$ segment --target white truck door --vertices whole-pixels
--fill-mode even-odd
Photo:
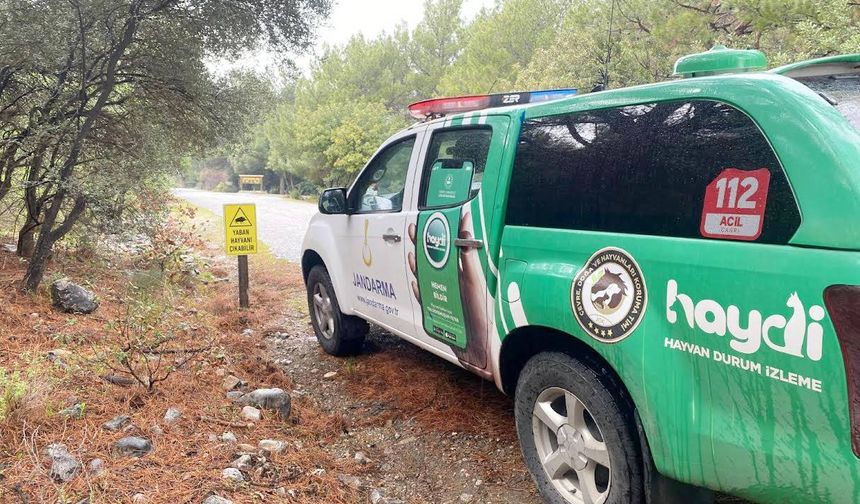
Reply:
[[[413,303],[408,282],[405,252],[407,209],[412,208],[412,190],[418,155],[423,137],[423,131],[409,131],[395,138],[378,151],[362,172],[349,191],[348,198],[352,211],[347,220],[347,242],[341,256],[351,277],[344,280],[351,286],[352,299],[342,303],[352,305],[353,311],[365,318],[402,335],[414,335]]]

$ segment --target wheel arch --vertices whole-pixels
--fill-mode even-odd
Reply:
[[[530,358],[542,352],[561,352],[592,367],[597,371],[602,371],[604,376],[608,376],[623,394],[631,407],[635,409],[635,403],[626,386],[613,366],[600,354],[578,338],[567,333],[552,328],[540,326],[523,326],[512,331],[503,341],[500,353],[499,366],[502,388],[506,394],[513,394],[521,371]]]
[[[309,249],[304,251],[301,262],[303,278],[306,284],[311,270],[314,267],[320,265],[327,269],[325,262],[317,252],[311,249]]]

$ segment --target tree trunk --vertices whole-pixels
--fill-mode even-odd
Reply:
[[[15,161],[14,157],[18,150],[16,143],[10,141],[8,146],[4,150],[2,156],[0,156],[0,201],[4,198],[11,188],[15,169]]]
[[[282,195],[286,194],[286,174],[282,172],[280,175],[279,180],[279,191],[280,195]]]
[[[35,241],[36,231],[39,224],[32,220],[29,216],[19,233],[17,244],[17,255],[23,258],[31,258],[35,250]]]
[[[38,197],[36,183],[41,172],[44,155],[44,148],[40,147],[38,151],[30,162],[27,177],[27,183],[25,187],[24,199],[26,214],[26,220],[19,233],[17,248],[17,254],[23,258],[31,258],[35,249],[35,240],[36,232],[40,224],[39,220],[41,213],[43,203],[42,199]]]
[[[28,268],[23,281],[25,292],[35,292],[42,280],[53,250],[53,245],[68,233],[83,213],[87,205],[83,197],[76,198],[74,205],[63,221],[61,225],[54,229],[54,225],[57,221],[59,210],[58,195],[46,213]]]
[[[133,2],[120,40],[107,56],[104,73],[104,79],[98,91],[98,97],[88,112],[79,117],[84,120],[70,146],[69,152],[58,174],[58,189],[46,211],[35,248],[23,280],[23,289],[27,292],[35,292],[42,280],[55,243],[69,232],[84,211],[86,204],[84,196],[76,196],[73,207],[59,226],[54,229],[64,202],[69,194],[63,184],[71,178],[80,158],[84,143],[90,134],[115,88],[117,65],[133,41],[138,28],[138,18],[142,2]],[[89,100],[88,96],[82,93],[81,111]]]

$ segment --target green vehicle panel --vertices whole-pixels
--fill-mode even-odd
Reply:
[[[671,309],[684,319],[679,302],[667,307],[667,284],[673,280],[692,301],[711,300],[726,308],[736,305],[746,326],[748,313],[792,315],[786,304],[794,293],[806,307],[824,307],[823,292],[833,284],[860,284],[860,254],[853,252],[860,244],[860,133],[834,108],[802,84],[784,77],[762,73],[699,78],[594,94],[510,112],[526,120],[575,112],[697,98],[725,102],[750,115],[774,148],[795,193],[802,219],[788,246],[558,230],[510,226],[503,229],[501,272],[503,292],[510,277],[518,283],[529,325],[551,328],[577,337],[603,356],[621,377],[638,407],[657,470],[672,478],[765,502],[860,502],[860,463],[851,448],[847,387],[841,349],[830,320],[825,316],[822,356],[818,362],[764,349],[750,358],[730,349],[731,335],[713,335],[681,323],[669,324],[666,313]],[[619,247],[631,253],[640,265],[649,290],[649,302],[644,318],[632,337],[611,346],[589,337],[571,314],[571,305],[557,301],[570,297],[572,273],[579,271],[594,252],[608,246]],[[496,327],[516,327],[507,302]],[[818,379],[822,390],[814,391],[784,381]],[[506,209],[504,177],[494,205]],[[667,338],[680,343],[684,351],[667,346]],[[508,277],[508,265],[514,265],[514,272]]]

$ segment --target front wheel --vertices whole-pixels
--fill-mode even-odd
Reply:
[[[517,430],[525,461],[542,497],[548,504],[641,504],[644,500],[643,466],[639,441],[632,414],[611,381],[600,376],[590,367],[562,353],[541,353],[529,360],[519,377],[515,398],[515,410]]]
[[[363,344],[365,336],[369,328],[367,322],[357,317],[345,315],[341,312],[330,277],[326,269],[321,266],[315,266],[310,271],[307,282],[308,303],[311,320],[318,342],[327,353],[337,356],[353,355],[359,352]]]

